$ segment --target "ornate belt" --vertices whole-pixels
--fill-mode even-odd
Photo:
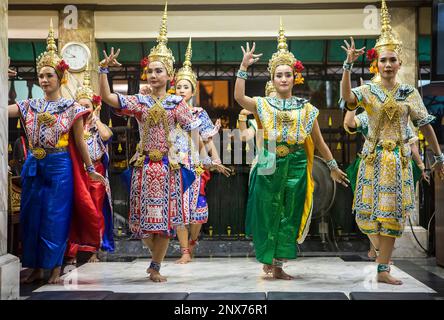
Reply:
[[[167,155],[167,152],[163,152],[157,149],[155,149],[148,151],[144,151],[143,154],[148,156],[150,160],[154,162],[158,162],[161,161],[164,156]]]
[[[40,160],[45,158],[47,154],[60,153],[69,151],[66,149],[68,148],[51,148],[33,147],[35,148],[31,148],[31,152],[36,159]]]
[[[282,157],[286,157],[289,154],[301,149],[302,148],[300,145],[296,144],[292,144],[292,145],[284,143],[285,144],[277,144],[276,147],[276,156],[280,158]],[[268,148],[268,142],[266,145],[266,148]]]
[[[398,145],[396,141],[392,140],[383,140],[379,143],[382,148],[388,151],[393,151],[397,146]]]

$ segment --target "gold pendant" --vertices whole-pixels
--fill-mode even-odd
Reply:
[[[43,124],[47,126],[51,126],[56,120],[56,116],[53,115],[46,111],[47,112],[39,113],[37,116],[37,120],[39,125]]]
[[[294,121],[295,119],[296,118],[292,115],[291,111],[281,111],[279,112],[278,113],[278,117],[282,122],[286,123],[290,123]]]
[[[394,116],[398,109],[398,104],[394,101],[392,97],[390,97],[387,102],[383,105],[383,109],[387,115],[390,121],[391,120],[392,120]]]
[[[165,116],[166,116],[166,112],[164,108],[158,104],[154,105],[149,111],[148,116],[150,126],[154,126],[158,124],[161,119]]]

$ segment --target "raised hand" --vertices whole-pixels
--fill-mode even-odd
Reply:
[[[356,61],[359,57],[365,53],[365,47],[363,47],[360,49],[356,49],[355,44],[353,37],[350,37],[351,43],[349,44],[345,39],[344,42],[346,46],[347,47],[341,46],[341,48],[347,53],[347,57],[346,62],[348,63],[352,63]]]
[[[105,58],[100,62],[100,66],[104,67],[113,66],[121,66],[121,65],[117,60],[118,55],[119,57],[120,52],[120,48],[118,49],[116,53],[114,53],[114,47],[112,47],[109,56],[104,49],[103,51]]]
[[[241,48],[244,55],[241,64],[241,66],[246,69],[251,65],[258,61],[259,59],[263,54],[254,54],[255,48],[255,42],[253,42],[253,45],[250,51],[249,43],[247,41],[246,46],[246,51],[242,45]]]

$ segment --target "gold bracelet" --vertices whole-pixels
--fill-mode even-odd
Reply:
[[[246,122],[247,120],[247,116],[242,114],[239,114],[238,119],[240,121]]]

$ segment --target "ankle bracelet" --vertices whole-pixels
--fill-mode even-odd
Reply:
[[[161,267],[161,263],[156,263],[158,262],[151,261],[149,268],[150,269],[152,269],[158,272],[159,272]]]
[[[191,253],[190,248],[181,248],[181,253],[184,254],[190,254]]]
[[[378,264],[377,271],[379,273],[383,272],[387,272],[390,273],[390,265],[388,264]]]

